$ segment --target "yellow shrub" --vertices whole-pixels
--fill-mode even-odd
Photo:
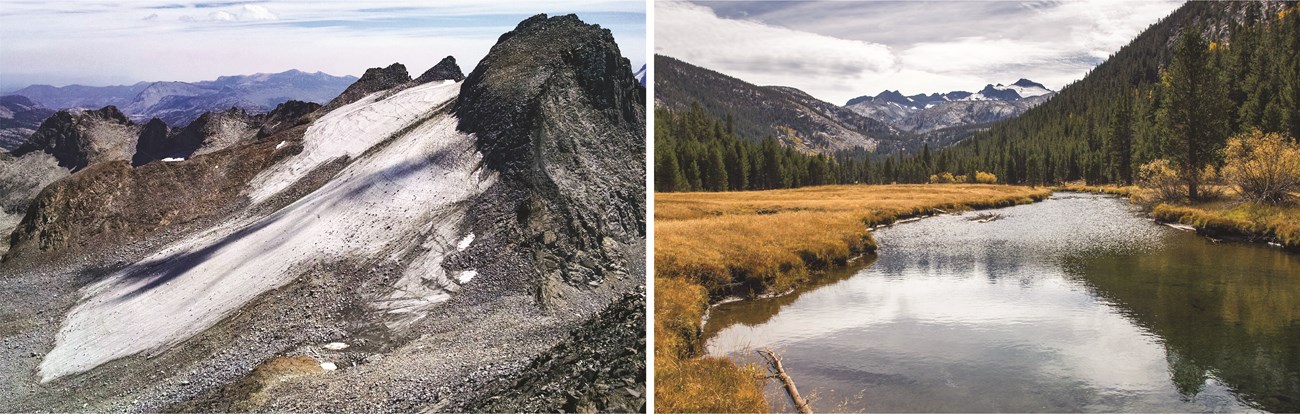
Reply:
[[[949,184],[957,182],[956,178],[951,173],[947,172],[943,172],[938,174],[930,176],[929,182],[933,184]]]
[[[1168,160],[1158,159],[1139,166],[1139,183],[1142,187],[1151,189],[1156,200],[1163,201],[1172,201],[1181,199],[1186,196],[1186,184],[1178,175],[1177,171],[1173,168]]]
[[[987,172],[977,171],[975,175],[975,182],[982,184],[993,184],[997,182],[997,177],[993,174]]]
[[[1226,179],[1238,188],[1239,195],[1246,200],[1263,203],[1279,203],[1287,201],[1291,198],[1290,193],[1300,189],[1300,146],[1287,137],[1277,133],[1262,133],[1259,129],[1239,134],[1231,138],[1224,149],[1225,163],[1223,174]]]

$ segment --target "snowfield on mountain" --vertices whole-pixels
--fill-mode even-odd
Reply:
[[[417,86],[376,103],[377,93],[327,114],[308,130],[302,152],[263,173],[253,199],[259,201],[296,181],[318,165],[339,156],[357,156],[381,143],[386,144],[349,165],[335,180],[281,210],[264,217],[251,217],[206,231],[165,248],[150,257],[83,289],[84,301],[72,310],[60,331],[57,344],[40,365],[43,381],[85,370],[126,355],[173,345],[207,328],[260,293],[287,283],[308,263],[353,255],[369,256],[384,252],[394,242],[417,238],[429,240],[419,246],[417,271],[408,272],[387,300],[401,302],[392,309],[407,310],[447,299],[446,289],[456,283],[440,267],[443,252],[455,247],[467,200],[492,183],[493,174],[483,172],[471,136],[455,131],[456,120],[444,108],[460,85],[441,83]],[[430,283],[436,288],[420,289]]]

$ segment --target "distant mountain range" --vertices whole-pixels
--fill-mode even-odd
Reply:
[[[906,96],[896,90],[886,90],[874,96],[857,97],[840,106],[819,100],[795,88],[780,86],[757,86],[729,76],[666,56],[656,55],[657,74],[655,95],[656,105],[682,110],[696,103],[712,116],[723,120],[730,116],[736,132],[743,138],[757,140],[770,135],[801,152],[827,154],[839,151],[860,149],[878,154],[909,153],[920,149],[927,144],[932,148],[940,148],[962,140],[998,121],[1015,117],[1057,95],[1043,85],[1023,78],[1009,85],[989,84],[977,92],[957,91]]]
[[[20,95],[42,107],[54,110],[69,109],[97,109],[110,105],[115,106],[132,121],[143,122],[156,117],[170,125],[185,126],[206,112],[238,108],[254,113],[264,113],[289,100],[295,100],[323,104],[336,97],[358,78],[351,76],[334,76],[320,72],[310,73],[292,69],[281,73],[223,76],[211,81],[192,82],[142,82],[131,85],[105,86],[100,87],[75,85],[60,87],[45,85],[33,85],[14,91],[8,95]]]
[[[646,86],[646,80],[647,66],[643,65],[639,70],[637,70],[634,76],[640,83],[643,87]]]
[[[887,123],[903,131],[923,134],[942,129],[988,123],[1014,117],[1054,96],[1055,92],[1038,83],[1023,78],[1009,85],[989,84],[978,92],[956,91],[945,93],[920,94],[905,96],[898,91],[885,90],[874,96],[861,96],[847,101],[845,107],[858,113]]]
[[[747,139],[758,140],[768,136],[774,137],[785,144],[805,153],[831,153],[836,151],[861,149],[875,152],[883,142],[888,149],[902,137],[896,129],[885,123],[837,105],[819,100],[795,88],[776,86],[757,86],[712,70],[700,67],[666,56],[656,55],[656,105],[682,110],[688,109],[693,103],[698,103],[705,111],[720,119],[731,117],[736,133]]]
[[[54,114],[54,110],[42,106],[23,96],[17,95],[0,96],[0,152],[9,151],[19,146],[31,136],[46,118]]]

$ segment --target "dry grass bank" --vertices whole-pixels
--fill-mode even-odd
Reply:
[[[1293,251],[1300,251],[1300,201],[1300,195],[1294,195],[1292,203],[1280,205],[1261,204],[1241,200],[1236,189],[1226,185],[1206,186],[1211,193],[1218,194],[1214,200],[1191,203],[1158,201],[1154,190],[1133,186],[1091,186],[1080,184],[1069,184],[1057,187],[1056,191],[1074,191],[1109,194],[1127,197],[1130,201],[1146,206],[1157,221],[1189,225],[1208,235],[1260,242],[1275,242]]]
[[[1256,241],[1275,242],[1292,251],[1300,251],[1300,205],[1273,206],[1246,202],[1213,201],[1188,205],[1157,204],[1152,210],[1153,216],[1159,221],[1189,225],[1197,228],[1199,232],[1218,237],[1230,237]]]
[[[1141,188],[1135,185],[1125,186],[1101,185],[1089,185],[1082,183],[1070,183],[1054,187],[1053,190],[1058,191],[1080,192],[1115,195],[1132,199],[1133,196],[1138,195],[1142,192]]]
[[[1010,206],[1044,199],[1052,193],[1048,189],[997,185],[961,184],[951,185],[848,185],[751,192],[700,193],[655,193],[655,332],[656,412],[748,412],[768,410],[762,395],[761,371],[754,367],[742,367],[722,358],[695,358],[700,345],[700,322],[710,302],[729,295],[749,296],[783,292],[808,281],[811,275],[831,267],[845,265],[850,258],[876,249],[868,228],[900,219],[939,212]]]

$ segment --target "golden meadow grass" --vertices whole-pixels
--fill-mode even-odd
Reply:
[[[1264,239],[1274,241],[1291,250],[1300,250],[1300,203],[1294,202],[1283,205],[1272,205],[1241,201],[1236,189],[1230,186],[1206,186],[1210,191],[1222,195],[1214,200],[1186,204],[1156,201],[1155,191],[1135,186],[1089,186],[1081,184],[1068,184],[1055,188],[1059,191],[1076,191],[1109,194],[1128,197],[1130,201],[1147,206],[1155,219],[1163,222],[1183,224],[1195,227],[1212,235],[1240,237],[1250,239]],[[1300,195],[1294,195],[1293,200],[1300,200]]]
[[[702,193],[655,193],[655,334],[656,410],[662,412],[754,412],[768,409],[762,394],[761,370],[751,366],[742,367],[722,358],[694,358],[698,352],[701,321],[709,303],[728,295],[750,296],[783,292],[805,282],[818,271],[846,264],[850,258],[876,249],[868,228],[904,218],[940,212],[1007,206],[1042,200],[1050,195],[1049,189],[996,185],[966,184],[923,185],[846,185],[749,192]]]

